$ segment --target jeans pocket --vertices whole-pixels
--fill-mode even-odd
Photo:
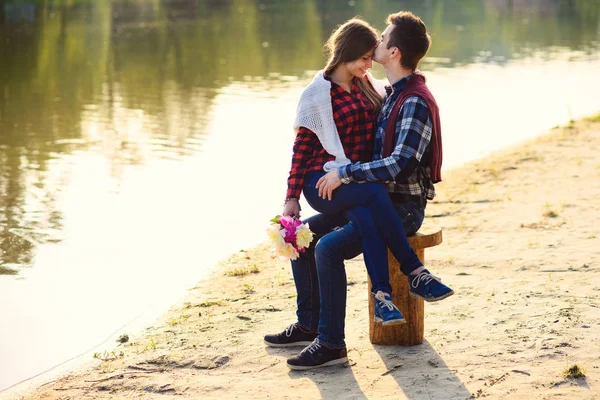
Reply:
[[[414,208],[411,203],[394,203],[394,207],[396,212],[400,219],[404,228],[408,235],[410,235],[409,231],[412,230],[411,224],[414,217]]]
[[[408,232],[406,233],[410,235],[414,235],[420,228],[421,227],[424,220],[424,210],[417,206],[415,206],[413,210],[412,215],[410,222],[411,228],[413,232],[409,234]]]
[[[410,223],[406,224],[405,229],[407,237],[408,236],[414,236],[420,227],[415,221],[411,221]]]
[[[407,203],[395,203],[394,206],[397,213],[401,220],[407,236],[411,236],[415,234],[421,226],[424,219],[424,210],[419,207],[417,203],[409,202]]]

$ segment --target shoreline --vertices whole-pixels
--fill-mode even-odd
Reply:
[[[594,159],[600,147],[600,122],[579,121],[444,173],[444,182],[436,186],[438,197],[428,206],[427,219],[443,227],[444,244],[426,251],[426,264],[455,289],[456,295],[439,303],[427,303],[425,314],[425,343],[415,347],[372,346],[368,339],[366,272],[361,257],[347,263],[349,285],[346,326],[350,364],[346,366],[299,373],[288,371],[284,361],[302,349],[266,349],[261,336],[280,331],[294,320],[295,291],[288,264],[273,257],[265,244],[234,254],[188,292],[186,297],[128,343],[108,347],[98,356],[106,361],[95,361],[44,385],[24,391],[12,390],[11,397],[32,399],[177,398],[314,398],[466,398],[473,397],[545,398],[561,395],[585,399],[600,394],[600,349],[594,343],[593,331],[599,326],[600,291],[591,284],[600,277],[600,236],[593,222],[600,220],[600,211],[594,205],[600,195],[600,163]],[[586,369],[585,380],[568,379],[561,375],[573,364]]]

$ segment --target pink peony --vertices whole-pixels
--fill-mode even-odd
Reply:
[[[286,228],[285,231],[285,236],[284,238],[285,242],[290,243],[292,243],[295,247],[296,245],[296,232],[294,231],[292,231]]]
[[[296,232],[295,231],[298,226],[302,224],[301,220],[293,218],[289,216],[279,217],[279,223],[287,230]]]

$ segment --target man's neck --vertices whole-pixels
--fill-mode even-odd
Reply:
[[[393,65],[385,65],[383,66],[386,73],[386,76],[388,80],[390,85],[392,85],[401,79],[414,73],[414,71],[403,67],[398,64]]]

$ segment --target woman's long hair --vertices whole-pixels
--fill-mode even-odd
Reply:
[[[325,44],[325,48],[330,56],[324,70],[326,75],[331,75],[336,68],[343,63],[355,61],[368,52],[374,49],[377,43],[378,36],[377,31],[366,22],[356,17],[336,28]],[[357,79],[357,85],[374,106],[377,113],[380,111],[382,104],[382,99],[366,77],[362,79]]]

